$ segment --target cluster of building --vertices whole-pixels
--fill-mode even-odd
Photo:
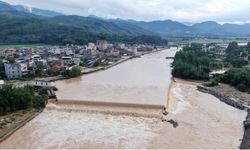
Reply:
[[[211,52],[217,54],[215,55],[220,56],[222,57],[226,56],[226,49],[227,49],[229,44],[227,43],[221,43],[217,44],[204,44],[202,50],[203,48],[203,51],[207,52]],[[244,52],[240,53],[240,58],[241,56],[244,60],[249,61],[250,61],[250,53],[242,53]],[[242,47],[247,45],[247,43],[238,43],[239,46]]]
[[[147,45],[127,45],[123,43],[112,44],[104,40],[100,40],[95,43],[89,43],[86,45],[74,45],[60,46],[46,47],[34,49],[30,48],[4,48],[0,49],[0,57],[3,58],[3,62],[4,64],[6,77],[9,79],[19,78],[23,76],[28,74],[40,65],[45,66],[44,70],[51,68],[58,70],[65,68],[69,68],[74,65],[80,65],[86,67],[91,67],[95,62],[108,57],[119,57],[126,56],[139,55],[146,52],[153,51],[155,47]]]

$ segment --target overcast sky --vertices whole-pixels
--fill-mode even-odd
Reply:
[[[241,23],[250,22],[250,0],[2,0],[12,4],[20,4],[38,8],[46,9],[61,12],[65,14],[73,14],[85,16],[91,15],[95,15],[100,17],[111,18],[115,18],[130,19],[150,21],[153,20],[161,20],[170,19],[183,22],[198,22],[210,20],[221,22],[228,22]]]

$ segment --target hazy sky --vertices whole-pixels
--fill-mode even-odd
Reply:
[[[65,14],[75,14],[84,16],[93,15],[109,18],[117,18],[128,19],[145,20],[147,21],[152,20],[161,20],[170,19],[183,22],[198,22],[210,20],[221,22],[250,22],[250,0],[2,0],[12,4],[20,4],[27,5],[31,7],[41,8],[61,12]]]

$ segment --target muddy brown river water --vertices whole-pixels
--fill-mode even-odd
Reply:
[[[125,111],[131,111],[135,108],[122,108],[110,106],[87,106],[69,105],[65,104],[59,105],[49,104],[47,108],[42,113],[0,144],[0,148],[102,148],[229,148],[234,149],[239,147],[243,134],[243,122],[246,116],[246,112],[236,109],[221,102],[213,96],[200,92],[196,90],[196,83],[178,80],[171,86],[169,97],[171,101],[171,111],[166,119],[172,119],[178,122],[178,127],[174,128],[171,123],[163,122],[159,118],[152,116],[146,117],[145,113],[152,114],[156,111],[150,108],[144,109],[145,108],[136,109],[138,113],[143,113],[143,116],[138,116],[126,115]],[[165,56],[174,56],[175,50],[171,49],[137,58],[124,63],[108,70],[86,75],[79,78],[56,82],[59,91],[57,92],[59,99],[71,102],[80,102],[84,101],[105,102],[128,104],[166,105],[168,98],[168,92],[171,76],[170,60],[166,60]],[[105,109],[124,112],[118,115],[115,113],[101,113],[108,111]],[[89,112],[93,109],[99,110]]]
[[[86,101],[97,101],[106,102],[125,103],[148,104],[162,105],[166,105],[167,93],[171,77],[171,68],[170,64],[172,60],[165,59],[166,56],[174,56],[176,49],[171,49],[143,56],[140,58],[136,58],[114,67],[107,70],[84,76],[77,78],[64,81],[60,81],[56,82],[56,87],[60,90],[56,93],[59,100]]]

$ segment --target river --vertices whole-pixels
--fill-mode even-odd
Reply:
[[[173,57],[177,49],[173,48],[170,49],[154,53],[142,56],[141,58],[136,58],[116,66],[105,71],[101,71],[96,73],[82,76],[82,77],[66,80],[56,82],[56,87],[60,90],[56,93],[59,100],[86,101],[104,102],[121,103],[144,104],[155,105],[166,105],[167,99],[167,93],[171,77],[171,60],[167,60],[165,56]]]
[[[220,101],[211,95],[197,91],[197,83],[179,80],[175,80],[170,89],[169,99],[171,107],[171,112],[166,116],[168,120],[172,119],[178,123],[178,127],[173,127],[173,125],[158,118],[154,117],[135,116],[122,114],[93,112],[86,111],[86,109],[90,110],[94,109],[110,109],[118,111],[131,111],[131,109],[109,106],[99,106],[99,108],[67,104],[63,104],[63,106],[55,105],[50,103],[43,112],[0,144],[0,148],[12,148],[32,149],[37,148],[41,149],[50,148],[54,149],[63,148],[69,149],[88,148],[92,149],[109,148],[134,148],[169,148],[178,149],[188,148],[192,149],[197,148],[208,149],[206,148],[237,149],[240,145],[240,140],[243,136],[243,122],[246,116],[246,112],[234,108]],[[166,56],[172,57],[177,49],[169,49],[167,50],[155,53],[131,60],[107,70],[83,76],[78,78],[55,82],[59,90],[57,93],[59,100],[65,100],[71,102],[81,102],[86,101],[131,104],[166,105],[168,98],[168,92],[171,76],[171,60],[165,60]],[[152,114],[154,110],[142,108],[144,113]],[[83,111],[76,110],[81,107]]]

